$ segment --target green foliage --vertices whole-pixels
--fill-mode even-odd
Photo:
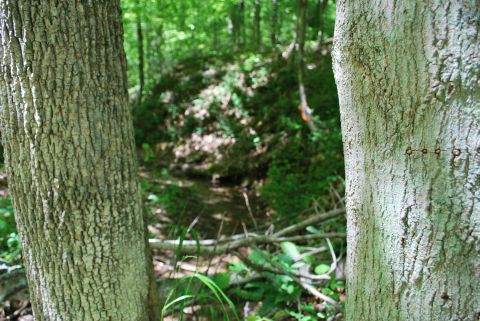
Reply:
[[[174,184],[163,186],[161,192],[157,194],[152,193],[148,195],[148,201],[159,204],[166,212],[172,215],[181,215],[185,209],[188,204],[194,202],[193,198],[193,194],[188,191],[188,188],[181,187]]]
[[[246,320],[268,321],[273,320],[282,320],[288,316],[302,321],[319,320],[325,320],[336,315],[338,308],[325,303],[320,305],[307,303],[304,298],[310,295],[291,277],[307,266],[318,272],[327,273],[331,266],[324,263],[325,258],[321,256],[304,256],[301,260],[297,260],[305,249],[291,242],[285,242],[281,244],[282,252],[278,253],[270,253],[264,250],[254,250],[248,257],[252,269],[241,263],[232,264],[229,269],[231,273],[237,273],[246,277],[254,270],[259,273],[258,265],[263,267],[264,271],[260,272],[263,277],[231,290],[232,294],[241,299],[261,303],[256,315],[246,318]],[[344,282],[338,280],[332,275],[331,279],[323,282],[320,287],[320,291],[341,303],[340,295],[344,290]],[[300,307],[298,302],[305,302]],[[278,273],[270,272],[277,269]]]
[[[143,145],[142,143],[143,161],[146,163],[150,162],[151,160],[155,159],[155,153],[151,147],[148,143],[144,143]]]
[[[306,185],[304,176],[299,170],[295,169],[293,164],[288,162],[278,160],[274,160],[268,171],[268,179],[266,184],[262,190],[262,196],[269,201],[272,208],[282,215],[287,215],[297,213],[308,207],[311,200],[310,197],[312,194],[303,192]],[[314,194],[316,196],[319,194]]]
[[[141,188],[147,213],[151,212],[151,209],[155,207],[161,209],[162,213],[175,218],[177,223],[180,223],[186,208],[193,210],[198,209],[201,203],[198,195],[188,186],[184,186],[181,181],[176,180],[172,177],[167,169],[164,168],[158,172],[151,172],[152,178],[148,179],[143,179],[141,182]],[[150,149],[146,148],[148,152]]]
[[[12,204],[11,199],[5,198],[0,200],[0,258],[9,261],[18,261],[20,257],[21,253],[21,248],[16,227],[14,216],[14,212]]]
[[[290,305],[297,301],[300,297],[302,290],[300,286],[293,282],[293,279],[288,275],[264,272],[265,279],[257,280],[248,283],[242,288],[237,288],[232,291],[237,297],[251,301],[261,301],[262,305],[258,311],[259,316],[263,316],[276,309]],[[281,253],[274,255],[264,251],[254,251],[249,255],[249,259],[253,264],[272,268],[270,261],[283,267],[287,271],[291,271],[295,270],[292,266],[294,261],[288,256]],[[233,270],[239,270],[234,265]]]
[[[326,273],[330,270],[330,266],[325,264],[320,264],[315,267],[314,272],[319,275],[325,274]]]
[[[297,247],[294,243],[290,242],[283,242],[280,244],[283,252],[292,259],[294,260],[301,255]]]
[[[314,115],[318,130],[310,132],[300,117],[296,108],[299,102],[297,96],[286,96],[284,88],[295,86],[296,79],[288,69],[277,67],[278,77],[266,86],[264,95],[260,96],[262,101],[269,101],[268,95],[275,95],[271,99],[275,99],[273,103],[265,103],[266,106],[274,104],[275,108],[260,109],[260,113],[264,113],[264,119],[273,119],[273,128],[282,136],[272,154],[272,159],[268,167],[266,184],[262,190],[262,195],[274,210],[282,215],[295,214],[311,206],[314,201],[327,208],[329,204],[325,196],[329,194],[331,185],[337,185],[343,174],[342,138],[340,131],[340,124],[337,93],[329,59],[317,61],[307,55],[307,60],[316,62],[318,66],[312,71],[307,71],[306,76],[307,92],[310,106],[314,111]]]
[[[262,2],[261,19],[261,49],[253,43],[253,1],[245,1],[244,25],[238,34],[234,31],[236,15],[240,14],[237,0],[184,0],[122,0],[129,83],[132,101],[138,91],[139,82],[137,29],[139,20],[144,36],[146,86],[142,102],[133,109],[135,137],[144,162],[150,166],[185,165],[197,175],[213,175],[231,181],[266,179],[259,191],[266,205],[282,216],[294,215],[314,205],[327,208],[331,205],[330,190],[341,185],[343,170],[342,149],[338,105],[330,58],[322,56],[322,50],[318,50],[318,24],[323,17],[324,40],[333,35],[335,4],[331,1],[321,18],[317,13],[317,2],[309,2],[307,13],[305,82],[308,99],[318,130],[311,132],[296,110],[299,102],[297,72],[291,58],[282,58],[295,36],[297,1],[279,1],[277,43],[270,42],[274,1]],[[285,274],[264,272],[265,279],[252,281],[232,291],[236,299],[263,302],[258,316],[248,317],[249,321],[276,320],[288,318],[305,321],[326,319],[333,313],[329,310],[316,311],[307,303],[298,309],[298,301],[305,301],[306,292],[292,280],[288,273],[297,272],[301,265],[310,264],[312,273],[322,274],[330,268],[324,258],[308,256],[301,262],[293,261],[304,249],[292,243],[284,243],[279,254],[255,251],[250,256],[251,262],[273,268],[271,261],[285,270]],[[184,218],[185,210],[194,208],[200,203],[190,188],[177,183],[166,174],[158,178],[165,182],[159,186],[142,182],[147,207],[176,219],[171,228],[173,235],[181,240],[189,236],[199,239],[194,231],[186,231],[192,217]],[[231,266],[229,273],[217,274],[211,282],[200,277],[185,280],[170,298],[164,311],[180,308],[192,302],[207,303],[213,297],[219,299],[210,308],[215,315],[231,306],[221,293],[226,290],[232,272],[247,275],[253,271],[246,264],[236,263]],[[342,230],[338,223],[327,223],[320,228],[310,227],[310,234],[325,230]],[[321,290],[338,297],[335,286],[323,284]],[[198,282],[202,283],[203,291],[191,285]],[[181,259],[178,250],[176,260]]]
[[[227,282],[228,284],[227,274],[219,274],[215,277],[217,281],[199,273],[198,273],[178,279],[177,282],[170,292],[162,309],[161,318],[162,321],[169,311],[179,307],[179,317],[183,320],[183,309],[186,305],[197,304],[202,304],[206,307],[212,304],[216,304],[220,307],[221,315],[225,321],[236,320],[241,321],[233,301],[227,295],[222,288],[222,283]],[[227,284],[223,284],[224,289]],[[218,315],[216,319],[220,319]]]
[[[262,2],[261,17],[261,49],[255,45],[253,35],[253,18],[254,12],[253,1],[245,1],[244,23],[243,30],[239,30],[241,39],[235,40],[234,22],[235,14],[239,14],[236,0],[205,0],[201,1],[187,0],[122,0],[124,27],[124,45],[129,64],[129,81],[131,88],[139,84],[138,67],[139,55],[138,50],[137,31],[139,18],[144,40],[145,72],[146,76],[147,88],[152,88],[158,80],[160,73],[186,58],[219,55],[229,55],[241,53],[256,53],[260,50],[267,52],[281,48],[290,44],[294,38],[294,33],[296,21],[296,1],[279,1],[277,31],[277,43],[271,43],[273,8],[273,1]],[[310,39],[316,39],[319,18],[317,14],[316,4],[312,3],[308,8],[308,18],[307,33]],[[333,35],[335,5],[331,3],[323,15],[325,39]]]

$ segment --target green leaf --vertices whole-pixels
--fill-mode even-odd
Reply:
[[[298,269],[306,264],[304,263],[306,262],[300,261],[295,263],[290,267],[294,269]]]
[[[290,242],[282,242],[281,245],[282,251],[288,256],[293,259],[295,259],[301,255],[297,247],[294,243]]]
[[[240,262],[238,263],[234,263],[229,266],[229,269],[231,272],[238,273],[248,270],[246,265],[244,263]]]
[[[320,275],[328,273],[330,269],[330,266],[326,264],[320,264],[316,266],[314,270],[315,274]]]
[[[217,300],[221,305],[224,312],[227,320],[230,320],[228,313],[224,304],[224,301],[228,304],[237,320],[241,320],[240,319],[238,315],[234,304],[233,303],[226,295],[217,285],[215,282],[208,277],[204,275],[197,273],[190,277],[192,278],[196,278],[209,288],[214,295]]]
[[[196,247],[196,254],[199,255],[200,255],[201,248],[200,247],[200,238],[197,232],[193,229],[190,232],[195,241]]]
[[[276,312],[273,317],[273,319],[281,319],[285,318],[285,317],[290,315],[288,310],[281,310],[277,312]]]
[[[231,275],[230,273],[217,273],[213,276],[213,280],[220,289],[224,290],[228,288]]]
[[[288,294],[292,294],[295,290],[295,286],[292,284],[283,284],[281,288],[287,292]]]
[[[261,265],[265,264],[266,262],[266,261],[258,251],[252,251],[252,252],[249,256],[249,260],[256,264]]]
[[[164,305],[163,309],[162,307],[162,312],[168,311],[167,310],[168,308],[173,305],[179,302],[186,300],[190,298],[193,298],[193,295],[183,295]]]
[[[149,194],[147,198],[150,201],[154,202],[156,203],[161,201],[159,200],[161,200],[159,196],[154,194]]]
[[[316,234],[320,234],[323,232],[318,229],[312,226],[308,226],[306,229],[309,233]]]
[[[315,312],[315,308],[310,304],[306,305],[304,305],[300,306],[300,310],[303,311],[311,313],[314,313]]]

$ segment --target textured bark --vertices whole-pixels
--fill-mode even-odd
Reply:
[[[127,99],[126,61],[123,49],[122,26],[118,1],[66,1],[0,0],[0,87],[1,129],[6,158],[6,166],[22,243],[28,282],[35,320],[39,321],[120,320],[148,320],[149,269],[140,194],[137,178],[133,133]]]
[[[388,0],[338,0],[334,55],[334,65],[340,100],[346,163],[348,228],[347,321],[419,320],[463,320],[478,321],[480,314],[480,293],[478,289],[480,268],[480,109],[479,72],[480,68],[479,5],[477,0],[392,1]]]

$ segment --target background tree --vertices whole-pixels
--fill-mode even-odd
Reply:
[[[261,23],[261,4],[260,0],[254,0],[254,9],[253,30],[253,35],[254,45],[257,51],[261,49],[262,42]]]
[[[335,71],[340,100],[346,162],[348,229],[347,320],[478,320],[480,301],[477,288],[480,260],[478,253],[480,246],[478,223],[480,219],[480,148],[480,98],[478,88],[480,72],[479,9],[477,1],[362,1],[344,1],[337,1],[337,14],[334,59]]]
[[[272,8],[271,23],[270,32],[271,46],[274,47],[277,45],[278,25],[279,8],[279,4],[280,0],[272,0]]]
[[[139,80],[139,92],[138,103],[141,103],[142,99],[143,92],[145,84],[145,61],[144,44],[144,40],[142,22],[141,15],[137,13],[136,23],[137,31],[138,52],[139,60],[138,66]]]
[[[305,82],[305,61],[304,57],[305,53],[305,38],[307,21],[306,16],[308,4],[308,0],[298,0],[296,34],[295,44],[296,46],[296,55],[297,75],[299,91],[300,103],[298,107],[301,112],[302,117],[312,131],[316,131],[316,127],[313,121],[312,111],[308,105],[308,101],[307,96]]]
[[[149,320],[149,276],[150,266],[145,238],[132,128],[127,99],[126,59],[124,54],[120,7],[118,1],[100,1],[81,3],[75,1],[47,2],[1,0],[0,5],[0,51],[2,76],[0,80],[1,129],[10,187],[14,202],[17,223],[23,246],[23,252],[34,314],[37,321],[93,320]]]
[[[314,39],[318,40],[320,46],[323,46],[325,38],[325,12],[328,5],[328,0],[318,0],[317,4],[316,5],[316,13],[314,21],[315,21],[317,28],[318,29],[314,29]]]

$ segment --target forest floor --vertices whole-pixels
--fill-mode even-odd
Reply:
[[[155,178],[155,172],[141,171],[140,176],[143,185],[148,187],[143,193],[150,214],[148,229],[150,238],[163,239],[170,239],[175,237],[175,227],[182,226],[191,226],[200,232],[202,238],[217,238],[221,236],[229,236],[239,232],[244,221],[248,227],[253,225],[247,213],[245,196],[255,209],[257,200],[254,195],[249,196],[241,187],[233,185],[227,186],[222,186],[203,179],[190,179],[182,177]],[[175,285],[177,279],[197,273],[201,273],[210,276],[228,271],[228,265],[239,262],[238,258],[230,254],[226,254],[205,258],[200,257],[183,259],[177,262],[176,254],[155,250],[153,257],[155,275],[159,282],[159,291],[162,301],[166,300],[169,292]],[[29,321],[33,320],[27,291],[24,280],[15,279],[12,283],[4,283],[0,279],[0,294],[8,292],[20,284],[22,289],[17,291],[1,303],[4,309],[0,316],[0,320],[8,320]],[[167,212],[162,204],[154,201],[163,190],[171,190],[172,186],[186,200],[181,204],[182,209],[172,214]],[[0,198],[7,200],[10,196],[8,188],[6,175],[2,172],[0,176]],[[266,220],[257,216],[258,223]],[[190,310],[186,309],[187,315]]]

